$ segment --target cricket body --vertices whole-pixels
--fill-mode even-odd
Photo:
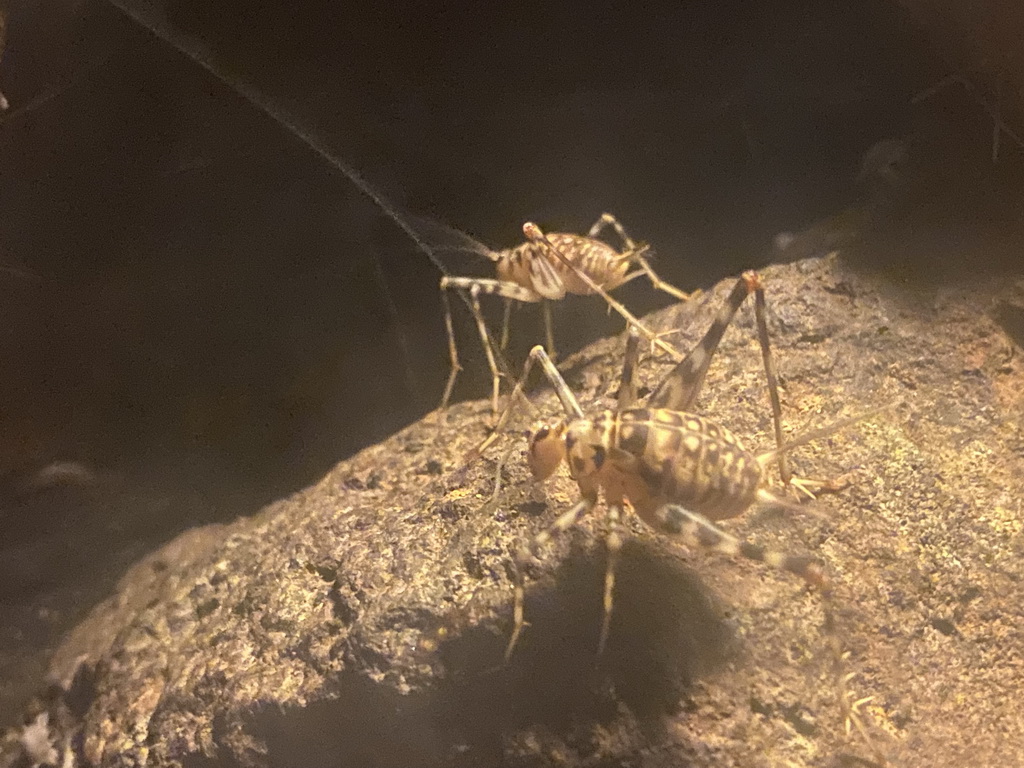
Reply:
[[[728,430],[704,418],[683,412],[666,409],[635,408],[619,413],[608,410],[593,419],[574,420],[533,434],[529,450],[531,468],[538,481],[548,479],[558,466],[552,459],[564,459],[583,496],[596,504],[598,489],[603,490],[606,504],[622,506],[626,500],[644,522],[654,528],[670,527],[661,511],[675,503],[715,521],[740,515],[755,502],[764,477],[756,455],[745,449],[739,439]]]
[[[529,435],[528,460],[536,480],[545,481],[565,462],[582,498],[517,552],[513,634],[505,653],[508,659],[525,624],[523,568],[541,545],[568,529],[595,508],[603,494],[608,524],[606,543],[609,554],[605,579],[604,614],[598,648],[603,649],[609,633],[616,565],[625,532],[621,521],[624,510],[631,509],[651,528],[681,536],[698,546],[759,561],[795,574],[822,591],[829,591],[829,581],[820,563],[812,557],[769,551],[731,536],[713,523],[738,516],[754,505],[792,506],[769,490],[765,467],[777,461],[782,481],[804,491],[821,483],[793,478],[786,460],[787,451],[823,434],[819,432],[784,445],[777,377],[768,339],[764,292],[759,275],[749,271],[742,275],[701,341],[672,369],[643,406],[637,406],[633,377],[639,355],[640,332],[630,329],[616,408],[587,417],[543,348],[533,347],[517,388],[520,392],[533,364],[539,363],[561,402],[566,417],[538,425]],[[749,451],[731,431],[692,411],[714,354],[729,323],[749,295],[755,297],[755,317],[767,382],[777,449],[759,455]],[[516,401],[515,395],[503,413],[494,433],[473,453],[477,455],[495,440]]]
[[[776,461],[782,481],[811,496],[810,488],[836,488],[832,483],[793,478],[785,456],[791,449],[831,434],[872,414],[873,410],[783,442],[777,377],[768,339],[764,293],[758,274],[745,272],[700,342],[665,378],[642,407],[637,407],[633,376],[639,354],[640,332],[630,328],[616,407],[587,417],[542,347],[533,347],[517,389],[521,389],[532,364],[539,363],[561,401],[566,417],[536,425],[528,437],[528,463],[538,481],[549,479],[564,461],[582,499],[516,552],[513,630],[504,656],[508,662],[525,625],[523,568],[541,546],[574,525],[604,498],[608,525],[605,539],[608,555],[604,583],[603,613],[598,652],[603,650],[609,635],[617,561],[625,534],[621,515],[629,508],[650,528],[684,537],[691,544],[730,555],[744,557],[798,575],[821,594],[838,699],[848,732],[854,727],[882,765],[887,764],[866,729],[858,709],[872,697],[853,699],[831,604],[831,583],[821,563],[812,556],[767,550],[722,531],[714,522],[739,516],[753,506],[793,506],[768,489],[767,466]],[[748,295],[755,298],[755,317],[775,429],[776,449],[758,455],[748,450],[731,431],[691,411],[724,331]],[[514,395],[497,426],[502,426],[516,400]],[[494,441],[497,430],[477,449],[476,454]]]
[[[516,284],[534,293],[534,302],[547,298],[561,299],[567,293],[579,295],[591,295],[595,293],[569,266],[551,256],[545,243],[528,240],[521,245],[495,253],[495,268],[499,281]],[[546,236],[553,246],[566,256],[570,263],[607,291],[615,290],[624,283],[638,251],[635,247],[621,253],[606,243],[592,237],[563,233],[551,233]],[[540,265],[550,265],[549,270]]]
[[[564,460],[583,497],[573,512],[573,522],[596,505],[602,493],[610,522],[607,540],[609,563],[613,564],[622,545],[620,520],[627,503],[636,515],[651,528],[684,537],[699,546],[752,559],[797,574],[814,587],[828,589],[828,579],[820,564],[810,557],[770,551],[738,539],[717,528],[712,522],[739,516],[755,504],[790,505],[766,489],[765,458],[747,450],[733,433],[708,419],[687,412],[663,408],[632,408],[622,411],[607,410],[592,418],[563,420],[538,426],[529,437],[528,459],[533,476],[541,482],[551,477]],[[610,626],[615,565],[606,575],[605,612],[598,649],[603,649]],[[536,547],[549,537],[544,532],[533,540]],[[527,550],[519,558],[530,557]]]
[[[479,304],[480,294],[500,295],[507,301],[500,348],[507,346],[511,302],[541,303],[544,314],[547,351],[554,358],[554,335],[549,302],[561,300],[568,295],[599,295],[634,328],[677,361],[683,356],[648,329],[620,303],[610,296],[609,292],[644,274],[654,287],[681,301],[689,300],[690,295],[661,280],[651,267],[645,255],[649,247],[634,242],[614,216],[605,212],[585,236],[566,233],[545,234],[533,223],[524,224],[525,242],[513,248],[493,252],[467,237],[470,248],[494,262],[496,279],[444,275],[439,283],[445,306],[451,370],[440,408],[442,415],[446,409],[460,366],[447,297],[448,290],[462,291],[467,294],[492,376],[492,412],[496,417],[502,371]],[[623,242],[622,251],[597,238],[606,227],[612,227]]]

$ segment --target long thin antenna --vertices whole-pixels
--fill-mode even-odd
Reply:
[[[217,61],[212,51],[199,39],[174,27],[159,10],[143,2],[129,2],[125,0],[106,0],[132,20],[203,68],[218,80],[284,128],[335,169],[340,172],[402,229],[443,275],[449,276],[450,272],[432,248],[398,211],[392,203],[384,197],[351,166],[336,155],[321,136],[311,127],[273,102],[263,91],[240,77],[228,73]],[[408,342],[401,329],[400,319],[378,256],[374,254],[376,278],[385,296],[385,303],[395,323],[406,364],[407,385],[413,386],[414,377],[409,356]],[[499,363],[507,375],[508,367],[503,356],[498,354]],[[468,297],[459,291],[460,297],[466,306],[472,308]]]
[[[203,68],[230,89],[284,128],[335,169],[340,172],[402,229],[443,275],[450,276],[450,272],[432,248],[391,202],[384,197],[351,166],[335,154],[324,139],[306,123],[279,106],[259,88],[240,77],[230,74],[218,63],[214,54],[201,40],[173,26],[159,10],[148,3],[125,0],[106,0],[138,25],[148,30],[157,37]],[[385,301],[398,329],[403,353],[406,358],[407,380],[412,381],[411,367],[407,341],[402,333],[396,306],[391,296],[379,257],[374,253],[376,277],[385,295]],[[473,250],[493,258],[489,250],[467,236],[463,236],[475,246]],[[498,352],[499,363],[508,376],[509,369],[504,357]],[[460,299],[472,310],[472,304],[467,296],[459,292]]]
[[[160,11],[142,2],[132,3],[121,0],[106,0],[137,24],[147,29],[159,38],[202,67],[221,82],[286,129],[329,164],[344,175],[364,194],[383,210],[416,244],[430,259],[437,269],[444,275],[450,274],[433,250],[405,220],[395,207],[371,185],[353,168],[332,152],[327,143],[311,128],[276,104],[258,88],[239,77],[228,74],[217,62],[214,55],[201,40],[172,26]]]
[[[757,460],[763,466],[774,460],[778,455],[788,453],[794,449],[841,431],[852,425],[867,419],[885,411],[900,405],[904,402],[901,398],[893,401],[874,407],[853,416],[841,419],[826,426],[808,431],[783,444],[775,449],[758,455]]]

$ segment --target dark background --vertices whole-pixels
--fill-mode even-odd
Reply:
[[[273,497],[311,481],[339,459],[435,406],[446,371],[436,268],[351,182],[206,71],[105,3],[85,2],[64,19],[14,6],[2,85],[14,107],[53,96],[0,126],[0,240],[6,259],[32,269],[38,280],[7,278],[5,374],[0,393],[21,426],[14,445],[3,446],[7,467],[71,457],[102,466],[197,459],[216,464],[214,485],[232,476]],[[162,13],[173,27],[204,42],[224,71],[257,88],[325,140],[335,153],[402,209],[465,230],[495,248],[515,245],[527,218],[553,230],[584,231],[603,210],[613,211],[637,237],[655,244],[664,276],[687,289],[763,262],[774,232],[797,228],[850,202],[859,154],[877,139],[907,130],[910,96],[943,73],[887,3],[844,12],[831,3],[667,3],[636,9],[621,3],[506,9],[485,4],[405,3],[356,10],[343,3],[197,2],[171,2]],[[564,347],[613,329],[596,300],[562,306]],[[486,261],[445,253],[450,271],[486,274]],[[463,345],[471,373],[483,368],[472,330]],[[659,300],[639,284],[627,292],[632,307]],[[467,377],[464,396],[486,391]]]
[[[438,403],[448,370],[436,265],[371,200],[290,132],[191,60],[106,2],[12,2],[0,84],[12,107],[0,121],[0,258],[26,272],[0,275],[0,469],[4,492],[0,515],[0,599],[7,616],[0,658],[0,707],[25,695],[19,648],[44,648],[136,556],[187,526],[253,512],[263,503],[314,481],[334,463],[425,414]],[[775,233],[803,228],[859,202],[859,156],[878,139],[913,134],[923,123],[951,125],[957,144],[987,157],[991,124],[965,95],[914,106],[910,99],[949,71],[891,2],[706,2],[519,5],[433,2],[378,4],[182,0],[152,9],[180,34],[198,41],[227,78],[252,87],[319,139],[401,210],[461,229],[497,249],[517,244],[526,219],[552,230],[584,232],[603,210],[615,213],[636,238],[653,243],[661,276],[688,290],[770,260]],[[622,328],[597,299],[571,299],[555,308],[561,353]],[[464,308],[456,306],[465,372],[456,396],[481,397],[487,392],[486,366]],[[53,462],[71,460],[92,471],[92,479],[38,487],[36,472]],[[539,335],[534,308],[517,315],[514,366]],[[638,280],[619,295],[637,313],[668,303]],[[488,274],[486,260],[444,251],[443,265],[454,274]],[[413,223],[429,242],[443,243],[439,227]]]

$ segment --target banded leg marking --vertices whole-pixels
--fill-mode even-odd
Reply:
[[[589,230],[588,236],[592,238],[599,237],[602,231],[610,226],[614,229],[622,241],[631,261],[635,262],[641,269],[628,275],[623,282],[627,282],[641,275],[646,275],[652,286],[656,289],[668,294],[679,301],[686,301],[693,297],[693,293],[687,294],[659,277],[642,254],[647,249],[643,246],[638,247],[629,236],[619,221],[612,214],[605,212]]]
[[[502,332],[500,344],[500,349],[503,351],[507,349],[510,336],[510,328],[512,305],[512,299],[506,297],[504,302],[503,319]]]
[[[605,229],[610,226],[614,229],[622,241],[625,250],[631,251],[636,249],[636,245],[626,232],[624,228],[614,215],[604,212],[592,226],[588,233],[588,237],[593,238],[598,238]]]
[[[535,535],[527,545],[522,546],[517,550],[514,563],[514,574],[515,582],[514,589],[513,630],[504,655],[505,663],[509,661],[523,629],[527,624],[524,619],[525,585],[524,573],[525,567],[536,555],[537,550],[558,535],[570,529],[591,511],[596,502],[594,500],[582,499],[569,510],[558,517],[549,527]]]
[[[615,504],[609,504],[607,508],[607,528],[606,539],[607,561],[604,583],[602,624],[598,647],[598,654],[603,653],[609,635],[613,606],[613,599],[616,571],[621,551],[624,541],[625,529],[621,522],[622,508]]]
[[[503,357],[496,349],[486,324],[479,301],[480,294],[499,295],[506,299],[524,302],[536,301],[537,297],[517,284],[496,280],[445,276],[439,281],[445,313],[445,323],[448,340],[451,369],[439,409],[439,424],[445,424],[448,405],[458,374],[462,369],[458,356],[454,332],[450,302],[446,293],[451,290],[466,291],[469,295],[469,304],[485,353],[492,378],[492,416],[497,416],[500,391],[500,378],[508,373],[508,366]]]
[[[678,505],[668,504],[659,509],[655,515],[661,529],[668,533],[680,535],[700,547],[733,556],[741,556],[799,576],[812,586],[827,593],[831,584],[819,560],[809,555],[794,555],[766,549],[726,533],[702,515],[692,512]]]
[[[712,359],[717,350],[726,329],[732,321],[743,302],[752,290],[751,279],[747,277],[754,273],[745,273],[735,284],[724,306],[720,309],[708,330],[697,344],[675,368],[671,370],[647,401],[648,407],[653,407],[692,412],[694,404],[699,394]]]
[[[445,324],[448,340],[448,345],[450,364],[450,370],[449,375],[438,411],[438,426],[441,427],[445,425],[447,418],[447,409],[458,373],[462,370],[458,355],[453,326],[450,302],[446,291],[442,289],[441,293],[445,319]]]

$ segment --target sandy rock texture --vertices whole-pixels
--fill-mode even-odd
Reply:
[[[466,403],[453,408],[443,429],[431,417],[341,463],[317,485],[234,524],[195,530],[133,566],[119,590],[70,635],[52,662],[53,688],[40,698],[56,749],[72,751],[77,765],[114,766],[864,766],[886,761],[904,766],[1004,766],[1024,763],[1024,661],[1024,537],[1021,501],[1024,496],[1024,276],[932,285],[856,273],[832,257],[765,269],[771,334],[783,383],[784,418],[791,435],[888,403],[898,405],[795,452],[794,467],[804,476],[845,478],[850,484],[804,513],[753,512],[724,527],[768,547],[820,555],[834,579],[837,620],[853,697],[874,697],[860,708],[875,749],[845,732],[823,624],[823,599],[796,579],[757,565],[693,551],[634,522],[622,561],[609,648],[596,655],[605,549],[600,513],[554,543],[529,573],[526,631],[510,665],[501,663],[511,615],[510,551],[578,497],[564,472],[541,489],[528,480],[521,433],[537,416],[523,413],[506,440],[463,472],[460,458],[486,434],[487,403]],[[754,449],[771,448],[770,412],[750,306],[727,333],[699,400],[699,412],[730,427]],[[562,370],[585,410],[610,406],[616,389],[623,341],[604,340],[566,361]],[[648,319],[682,349],[698,340],[733,283],[728,280],[696,302],[670,308]],[[644,393],[670,368],[666,360],[644,357],[638,373]],[[0,765],[26,764],[15,732],[0,746]],[[547,387],[534,386],[532,398],[540,414],[555,414],[559,405]],[[496,474],[503,486],[491,499]]]

